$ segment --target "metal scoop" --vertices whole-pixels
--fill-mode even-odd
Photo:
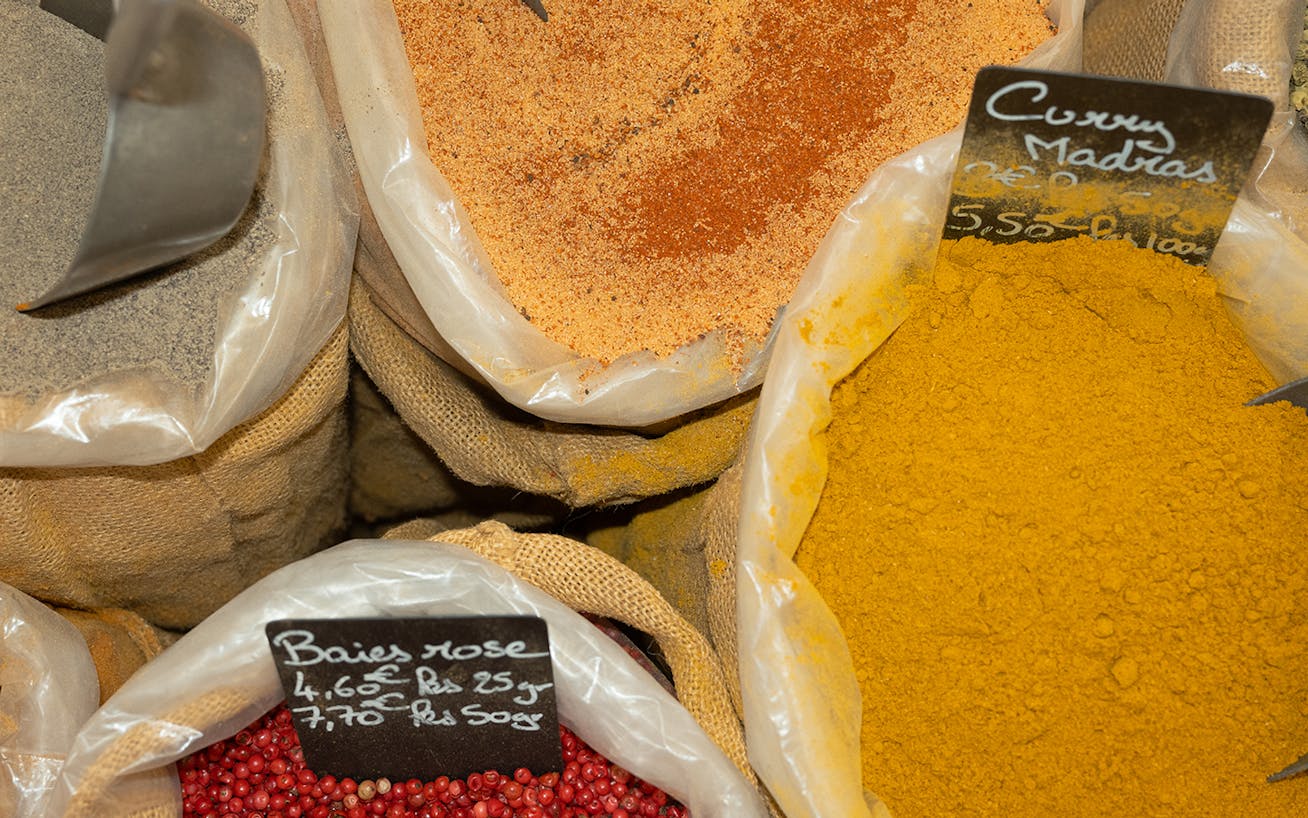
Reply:
[[[265,119],[263,75],[257,50],[246,34],[226,19],[191,0],[121,0],[108,31],[105,50],[105,73],[111,102],[97,193],[74,259],[61,280],[38,297],[16,307],[26,312],[174,262],[210,245],[231,230],[247,206],[256,181],[263,152]],[[108,1],[83,0],[82,11],[64,14],[60,7],[78,7],[71,3],[51,3],[45,7],[90,31],[87,8],[103,7]]]
[[[1249,406],[1266,404],[1281,401],[1287,401],[1296,406],[1308,409],[1308,377],[1289,383],[1268,392],[1248,402]]]
[[[548,22],[548,13],[541,0],[523,0],[524,4],[528,6],[543,22]]]

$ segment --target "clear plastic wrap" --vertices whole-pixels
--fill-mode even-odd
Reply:
[[[398,616],[491,614],[524,614],[544,617],[549,625],[560,719],[596,750],[681,800],[700,818],[763,818],[768,814],[755,790],[677,701],[598,628],[550,596],[461,547],[439,543],[403,541],[351,541],[277,571],[242,593],[135,675],[82,727],[61,777],[50,814],[66,816],[160,814],[169,810],[180,816],[180,789],[172,762],[232,734],[274,706],[283,697],[263,627],[267,621],[289,617]]]
[[[905,315],[901,272],[929,267],[939,242],[961,132],[955,130],[880,167],[828,233],[778,328],[772,360],[747,448],[739,534],[737,618],[742,689],[751,763],[789,818],[839,818],[888,814],[884,805],[863,793],[860,760],[860,695],[844,636],[833,615],[792,559],[816,507],[826,475],[827,455],[821,433],[831,420],[831,388],[887,338]],[[1236,206],[1210,266],[1236,322],[1268,370],[1281,382],[1308,375],[1308,248],[1277,211],[1247,189]],[[1028,66],[1075,71],[1079,66],[1082,0],[1051,3],[1050,13],[1062,32],[1023,63]],[[1257,183],[1275,182],[1275,164],[1264,170]]]
[[[648,352],[627,354],[597,372],[597,361],[581,357],[543,334],[519,314],[507,297],[455,194],[430,159],[413,77],[391,0],[320,0],[319,8],[345,118],[368,202],[404,275],[441,337],[507,401],[542,418],[562,422],[638,427],[670,419],[750,390],[760,382],[766,361],[766,343],[746,352],[744,366],[737,371],[726,365],[728,347],[720,333],[712,333],[661,359]]]
[[[788,818],[853,818],[887,815],[884,805],[864,796],[860,759],[861,698],[843,634],[824,602],[792,560],[825,478],[825,453],[813,436],[830,422],[830,388],[887,337],[903,317],[904,300],[898,274],[908,265],[931,258],[941,231],[962,129],[956,129],[882,165],[841,213],[809,266],[777,327],[769,371],[747,444],[737,556],[737,625],[743,707],[751,763]],[[1061,30],[1021,64],[1063,71],[1080,68],[1083,0],[1056,0],[1048,11]]]
[[[0,814],[12,818],[41,818],[62,765],[79,727],[95,710],[99,702],[99,687],[95,665],[79,630],[43,604],[9,586],[0,583]]]
[[[279,78],[279,104],[271,112],[263,194],[275,214],[276,237],[260,263],[249,270],[247,284],[235,303],[222,305],[223,316],[213,353],[213,376],[195,395],[153,371],[114,372],[36,401],[0,394],[0,467],[49,466],[151,465],[200,452],[236,425],[267,408],[290,387],[344,318],[358,217],[357,204],[339,146],[335,142],[299,35],[284,0],[258,0],[256,13],[245,23],[267,70]]]

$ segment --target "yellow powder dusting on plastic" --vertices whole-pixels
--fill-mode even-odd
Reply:
[[[1043,1],[1029,0],[823,0],[655,0],[552,0],[546,24],[515,0],[473,4],[451,0],[394,0],[418,89],[431,156],[464,203],[512,302],[536,327],[580,354],[606,361],[643,349],[663,355],[718,329],[736,355],[762,341],[837,212],[879,163],[960,121],[977,67],[1016,61],[1050,34]]]
[[[1211,277],[1182,263],[1119,243],[1070,242],[999,247],[970,239],[947,245],[931,282],[909,288],[914,310],[892,338],[833,391],[829,480],[795,559],[832,606],[848,637],[863,698],[863,784],[886,800],[896,818],[952,816],[1308,816],[1308,779],[1269,785],[1263,780],[1308,750],[1308,566],[1301,554],[1308,511],[1308,416],[1287,404],[1253,408],[1241,404],[1274,385],[1227,317]]]

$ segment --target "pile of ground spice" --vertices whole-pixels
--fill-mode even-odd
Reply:
[[[1308,416],[1285,403],[1253,408],[1242,404],[1274,385],[1228,318],[1210,276],[1181,262],[1118,242],[993,246],[969,239],[947,244],[930,282],[912,289],[912,314],[893,336],[833,391],[829,478],[795,559],[829,603],[848,637],[863,697],[863,781],[901,818],[953,815],[1056,816],[1308,816],[1308,779],[1269,785],[1263,779],[1297,758],[1308,741],[1308,569],[1300,553],[1308,514]]]
[[[513,304],[549,337],[601,362],[646,348],[662,355],[719,328],[736,345],[763,339],[830,223],[876,165],[961,121],[976,69],[1021,58],[1051,33],[1041,0],[826,0],[820,4],[798,0],[549,1],[546,24],[517,0],[473,4],[457,0],[393,0],[417,83],[431,156],[465,205]]]
[[[171,381],[180,393],[190,396],[211,378],[219,326],[276,240],[276,216],[258,194],[239,225],[216,245],[160,272],[27,314],[18,313],[13,306],[37,296],[61,278],[75,254],[96,191],[108,108],[104,76],[104,43],[32,3],[0,1],[0,158],[0,297],[0,335],[6,347],[0,358],[0,393],[29,400],[70,389],[89,380],[117,374],[148,374]],[[246,0],[210,3],[218,10],[248,16],[250,3]],[[269,84],[270,104],[276,105],[278,86]]]

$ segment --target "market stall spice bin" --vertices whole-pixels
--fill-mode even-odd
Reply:
[[[352,541],[283,568],[252,586],[148,664],[82,726],[56,788],[49,814],[63,817],[179,815],[188,792],[173,763],[232,737],[275,707],[285,696],[272,659],[264,625],[280,619],[503,615],[540,617],[547,623],[559,721],[611,762],[657,786],[702,818],[765,818],[768,811],[750,779],[664,687],[599,628],[556,598],[463,547],[441,542]],[[493,524],[458,534],[471,545],[507,556],[551,545],[550,538],[523,537]],[[687,665],[692,682],[704,668]]]
[[[459,479],[546,495],[573,506],[624,503],[711,481],[734,460],[763,368],[771,323],[838,208],[879,161],[954,124],[962,109],[970,69],[991,61],[1012,62],[1050,34],[1039,4],[1022,2],[845,4],[664,2],[621,6],[559,1],[545,23],[519,3],[479,7],[372,0],[319,4],[337,87],[375,224],[365,214],[351,302],[352,344],[359,363],[401,417]]]
[[[1003,249],[947,244],[936,261],[958,141],[939,139],[884,166],[826,239],[831,256],[861,259],[814,266],[783,321],[745,462],[738,577],[742,685],[752,762],[791,816],[864,815],[861,794],[829,784],[830,772],[861,758],[862,781],[898,816],[964,811],[1016,814],[1297,814],[1303,810],[1303,781],[1269,785],[1264,778],[1303,753],[1303,658],[1298,611],[1307,579],[1293,554],[1306,503],[1299,482],[1306,421],[1301,410],[1242,405],[1268,388],[1308,374],[1308,253],[1291,190],[1305,177],[1289,97],[1290,48],[1302,22],[1303,3],[1275,3],[1272,18],[1237,14],[1246,4],[1197,0],[1181,10],[1164,65],[1174,82],[1262,93],[1277,105],[1258,160],[1205,275],[1129,246],[1085,243]]]
[[[1107,812],[1293,815],[1308,809],[1308,788],[1270,786],[1262,779],[1302,753],[1303,662],[1296,612],[1308,603],[1308,576],[1295,567],[1296,535],[1308,510],[1308,489],[1295,476],[1308,467],[1308,415],[1287,403],[1249,409],[1243,403],[1275,386],[1226,315],[1212,278],[1186,263],[1120,242],[990,246],[975,238],[946,243],[935,269],[909,285],[910,315],[883,346],[835,388],[825,442],[832,454],[822,499],[795,556],[846,632],[863,699],[864,782],[901,817],[997,811],[1008,815],[1050,815],[1091,799]]]
[[[551,340],[603,365],[644,350],[664,358],[704,334],[725,332],[729,359],[760,346],[833,215],[878,163],[951,126],[961,111],[971,71],[990,62],[1012,63],[1049,36],[1049,23],[1036,3],[987,0],[964,7],[952,2],[793,2],[554,3],[546,25],[509,2],[469,12],[458,4],[395,0],[396,13],[415,78],[429,152],[458,197],[509,299],[520,314]]]
[[[343,322],[358,217],[340,146],[333,139],[299,34],[283,0],[218,0],[213,8],[249,33],[259,51],[268,103],[266,151],[253,201],[233,231],[210,249],[150,275],[24,315],[11,308],[60,277],[72,257],[95,191],[106,116],[103,43],[31,2],[0,1],[0,37],[8,44],[0,107],[9,124],[0,129],[2,212],[7,213],[0,297],[0,334],[7,346],[0,364],[0,579],[55,605],[128,608],[157,625],[179,629],[193,624],[264,573],[330,543],[344,523],[347,337]]]

